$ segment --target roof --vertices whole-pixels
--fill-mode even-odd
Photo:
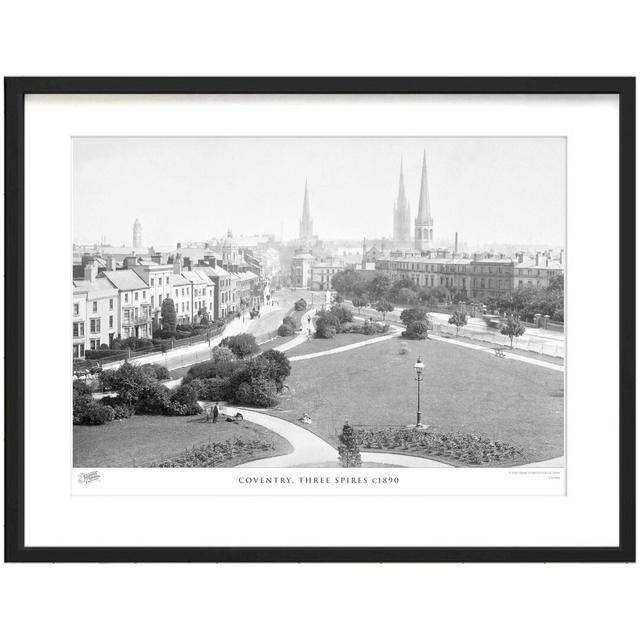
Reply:
[[[252,280],[259,279],[259,276],[253,272],[249,271],[245,272],[241,272],[236,274],[240,280]]]
[[[538,265],[537,266],[534,259],[530,259],[526,260],[521,263],[516,263],[515,266],[518,269],[533,269],[556,270],[564,270],[564,265],[557,261],[549,260],[548,266],[546,263],[546,258],[541,257]]]
[[[185,286],[191,284],[190,280],[183,275],[174,273],[170,275],[170,281],[171,285],[176,286]]]
[[[89,299],[93,299],[113,296],[117,294],[118,290],[110,281],[105,278],[97,278],[93,282],[89,280],[73,280],[73,290],[74,294],[79,293],[86,293]]]
[[[315,260],[315,257],[311,254],[307,253],[303,253],[301,254],[297,254],[292,257],[292,260],[295,259],[310,260],[308,259]]]
[[[209,277],[199,269],[193,270],[183,270],[182,276],[194,284],[198,284],[211,285],[211,281]]]
[[[148,289],[148,286],[140,276],[131,269],[121,269],[123,270],[108,271],[104,271],[99,274],[99,278],[103,277],[108,279],[112,284],[120,290],[124,291]]]
[[[198,266],[197,270],[205,274],[210,277],[214,276],[225,277],[229,275],[227,271],[221,267],[217,266],[214,267],[210,266]]]

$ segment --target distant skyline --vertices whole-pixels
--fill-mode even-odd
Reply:
[[[109,138],[74,138],[73,143],[73,240],[79,244],[93,244],[103,237],[112,245],[131,245],[134,219],[142,223],[142,246],[163,246],[220,237],[230,229],[234,235],[283,234],[285,240],[297,237],[307,179],[314,233],[325,240],[370,238],[393,235],[393,204],[397,195],[401,159],[404,167],[405,186],[413,220],[417,213],[422,155],[426,150],[430,199],[436,241],[452,243],[455,231],[463,242],[473,245],[540,245],[565,246],[565,138]]]

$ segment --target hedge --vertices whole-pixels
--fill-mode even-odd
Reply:
[[[85,350],[85,360],[97,360],[114,357],[118,357],[123,359],[129,356],[129,351],[125,350],[113,350],[111,349],[107,350],[100,349],[96,350]]]

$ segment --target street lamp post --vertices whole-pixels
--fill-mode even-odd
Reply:
[[[424,364],[421,360],[419,355],[415,364],[414,363],[414,368],[416,373],[417,389],[417,419],[415,427],[418,429],[426,428],[426,425],[423,425],[421,421],[420,391],[420,386],[422,379],[424,368]]]

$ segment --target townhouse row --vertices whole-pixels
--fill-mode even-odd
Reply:
[[[178,324],[197,324],[205,313],[210,319],[223,319],[246,308],[261,306],[263,292],[258,275],[250,271],[230,272],[221,267],[214,258],[202,260],[197,266],[183,265],[181,260],[164,264],[144,258],[131,256],[124,259],[122,269],[100,268],[98,262],[89,256],[83,256],[81,277],[73,280],[73,317],[72,322],[73,358],[83,358],[87,349],[98,349],[102,345],[111,346],[115,338],[152,338],[154,330],[161,327],[163,301],[169,297],[173,300]]]

